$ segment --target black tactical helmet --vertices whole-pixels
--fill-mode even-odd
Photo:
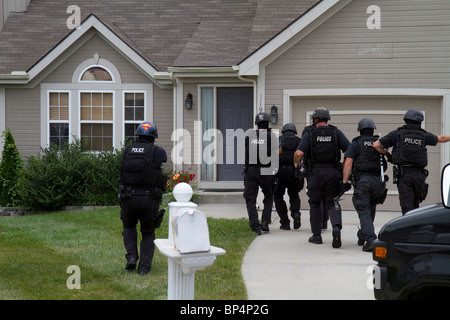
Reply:
[[[287,131],[291,131],[295,133],[296,134],[297,134],[297,130],[294,124],[290,123],[286,123],[283,127],[282,129],[282,133],[286,132]]]
[[[410,120],[421,123],[424,119],[423,113],[420,111],[413,109],[409,109],[405,114],[403,120]]]
[[[142,122],[138,127],[135,133],[135,135],[140,136],[146,136],[151,137],[158,138],[158,132],[156,127],[153,123],[149,122]]]
[[[257,114],[255,118],[255,124],[258,125],[259,125],[265,122],[269,123],[270,119],[268,114],[264,112],[261,112]]]
[[[329,111],[325,108],[323,107],[319,107],[314,111],[312,115],[312,119],[319,118],[323,118],[329,120],[331,119]]]
[[[358,126],[357,131],[361,131],[363,129],[376,129],[376,127],[372,119],[367,118],[363,118],[365,119],[360,120]]]

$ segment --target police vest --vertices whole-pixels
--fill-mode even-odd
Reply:
[[[245,155],[245,164],[248,166],[266,167],[270,167],[271,147],[271,129],[256,130],[253,130],[250,135],[247,136]]]
[[[380,173],[381,165],[381,161],[383,161],[383,172],[385,172],[387,168],[387,163],[383,156],[375,149],[373,147],[373,143],[378,140],[378,136],[361,136],[352,140],[358,142],[359,146],[359,154],[354,161],[353,168],[355,171],[368,173],[369,172]]]
[[[153,162],[153,154],[156,146],[152,143],[136,142],[125,148],[121,168],[121,184],[126,186],[141,187],[148,187],[152,186],[161,188],[160,183],[162,176],[162,168],[157,168]]]
[[[284,133],[283,134],[280,139],[280,143],[282,148],[282,151],[279,157],[279,161],[280,165],[294,165],[294,155],[298,145],[300,141],[300,138],[296,136],[294,132],[288,131]]]
[[[325,126],[313,127],[310,132],[310,156],[309,156],[311,164],[313,167],[318,164],[327,164],[331,165],[336,164],[340,161],[340,151],[338,146],[337,135],[337,128],[333,126],[329,125]]]
[[[392,160],[393,164],[399,165],[410,166],[414,166],[423,168],[427,166],[427,155],[426,142],[425,137],[426,131],[420,128],[410,127],[412,126],[405,125],[405,126],[398,128],[399,133],[395,140],[397,140],[393,150],[392,156]]]

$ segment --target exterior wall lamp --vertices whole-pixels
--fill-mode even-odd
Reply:
[[[276,123],[278,119],[277,106],[273,105],[271,108],[270,117],[270,122],[272,123]]]
[[[193,103],[193,95],[190,93],[188,93],[185,100],[185,108],[188,109],[192,109]]]

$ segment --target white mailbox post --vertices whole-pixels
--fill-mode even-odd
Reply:
[[[189,201],[193,193],[191,186],[186,183],[178,183],[175,187],[173,192],[176,202],[169,203],[169,231],[168,239],[156,239],[155,244],[160,252],[164,255],[168,257],[168,300],[194,300],[194,291],[195,271],[204,269],[215,261],[216,256],[225,254],[225,250],[210,245],[209,238],[209,233],[205,215],[196,209],[197,205]]]

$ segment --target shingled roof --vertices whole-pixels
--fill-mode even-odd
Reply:
[[[184,0],[77,0],[31,0],[27,12],[22,14],[10,14],[0,34],[0,74],[8,74],[12,71],[27,71],[51,50],[72,31],[67,28],[66,22],[70,15],[67,11],[68,6],[75,4],[80,7],[82,21],[92,14],[96,16],[118,36],[158,70],[166,72],[168,67],[218,67],[235,65],[250,55],[319,2],[320,0]]]

